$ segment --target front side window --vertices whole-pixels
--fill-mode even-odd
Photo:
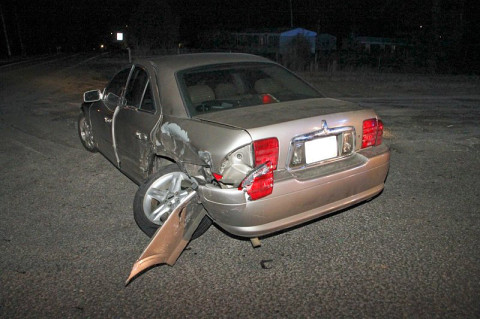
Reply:
[[[216,65],[182,71],[177,74],[177,78],[184,101],[189,115],[193,116],[207,112],[219,111],[232,108],[242,107],[321,97],[320,93],[289,71],[277,65],[268,63],[238,63],[226,65]]]
[[[116,97],[120,97],[124,88],[125,88],[129,74],[131,69],[129,68],[121,71],[115,75],[107,86],[105,90],[105,95],[107,95],[110,93],[114,94]]]
[[[153,111],[155,110],[151,94],[148,75],[146,71],[138,67],[136,67],[133,71],[126,89],[125,96],[126,105],[147,111]]]

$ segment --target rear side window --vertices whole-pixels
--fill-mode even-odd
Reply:
[[[155,111],[155,107],[151,93],[151,90],[150,85],[147,85],[140,109],[146,111],[153,112]]]

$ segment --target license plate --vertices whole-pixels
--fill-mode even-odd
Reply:
[[[328,137],[320,138],[310,141],[305,142],[305,156],[306,164],[309,164],[336,157],[338,150],[337,144],[337,140],[336,136],[330,136]]]

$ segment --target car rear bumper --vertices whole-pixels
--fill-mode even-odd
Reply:
[[[275,172],[274,188],[271,195],[255,201],[248,200],[246,193],[237,189],[222,189],[209,185],[199,187],[198,191],[201,199],[211,218],[221,227],[232,234],[245,237],[256,237],[266,235],[290,227],[297,225],[368,199],[380,193],[384,187],[384,182],[388,172],[390,153],[387,146],[379,146],[369,149],[361,150],[349,159],[298,172]]]

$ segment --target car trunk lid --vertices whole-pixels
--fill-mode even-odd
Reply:
[[[316,116],[357,110],[362,109],[357,105],[350,102],[338,100],[330,98],[320,98],[316,99],[312,99],[292,101],[247,107],[235,108],[222,111],[200,114],[194,117],[199,119],[218,123],[244,129],[249,129],[302,119]]]
[[[303,148],[306,140],[316,140],[312,143],[307,143],[309,149],[328,149],[325,155],[315,151],[311,152],[306,164],[314,164],[330,158],[341,158],[342,140],[343,132],[351,132],[353,137],[352,151],[359,149],[361,145],[363,120],[377,117],[373,110],[364,110],[354,103],[327,98],[321,98],[264,105],[240,108],[203,114],[195,117],[199,119],[244,129],[248,132],[254,141],[274,137],[278,139],[279,148],[278,165],[279,170],[286,168],[301,168],[306,166],[300,164],[292,167],[293,146],[298,142]],[[332,149],[333,145],[337,145],[337,149]],[[334,157],[331,152],[336,153]],[[322,137],[331,137],[326,139]]]

